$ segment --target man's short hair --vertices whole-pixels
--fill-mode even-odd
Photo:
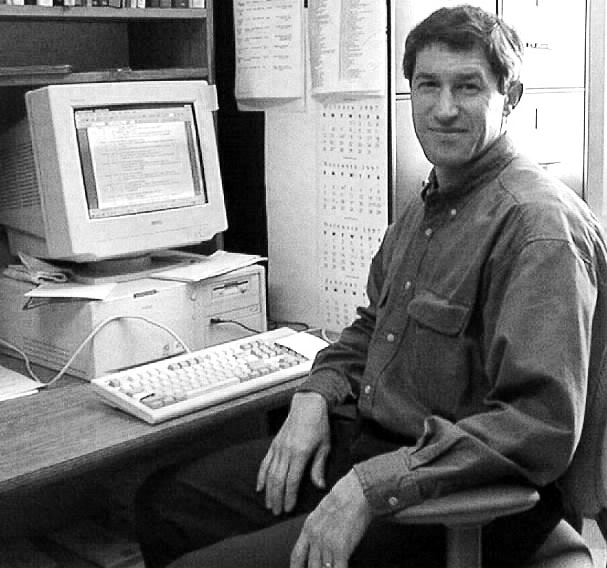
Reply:
[[[407,36],[403,61],[403,71],[406,78],[411,81],[415,68],[417,55],[419,51],[431,45],[442,44],[455,51],[468,51],[477,47],[482,49],[493,72],[497,79],[499,92],[504,94],[513,83],[519,80],[524,48],[522,41],[517,32],[496,15],[473,6],[463,5],[450,8],[440,8],[416,26]]]

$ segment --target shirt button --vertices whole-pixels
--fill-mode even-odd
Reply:
[[[364,393],[368,395],[371,391],[372,389],[371,385],[366,385],[364,388]]]
[[[433,233],[433,232],[432,228],[427,228],[425,231],[425,235],[428,237],[430,237]]]
[[[399,501],[397,497],[393,496],[388,499],[388,502],[391,507],[396,507],[399,503]]]
[[[395,335],[391,333],[388,333],[386,336],[386,340],[391,343],[395,341]]]
[[[450,214],[453,218],[454,217],[457,215],[457,210],[454,208],[450,210]]]
[[[405,290],[409,290],[410,289],[412,285],[411,281],[407,281],[404,286]]]

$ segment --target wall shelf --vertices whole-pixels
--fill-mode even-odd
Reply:
[[[124,81],[169,80],[183,80],[208,79],[208,69],[195,67],[187,68],[143,69],[144,70],[121,69],[104,70],[84,72],[70,72],[62,73],[43,70],[34,65],[30,72],[25,68],[20,68],[20,73],[3,73],[0,68],[0,87],[15,86],[30,86],[54,84]]]
[[[196,9],[186,8],[147,8],[143,9],[137,8],[89,7],[57,7],[0,5],[0,19],[6,20],[15,19],[23,20],[28,19],[37,20],[41,19],[50,20],[56,19],[63,20],[69,19],[78,20],[136,20],[164,20],[187,19],[207,19],[209,10],[201,8]]]

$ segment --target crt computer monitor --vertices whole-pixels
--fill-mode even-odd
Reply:
[[[95,266],[105,261],[149,259],[152,252],[201,243],[227,228],[226,216],[213,117],[217,104],[215,88],[204,81],[179,81],[114,82],[52,85],[26,92],[27,117],[0,137],[0,223],[6,228],[11,253],[23,252],[32,256]]]

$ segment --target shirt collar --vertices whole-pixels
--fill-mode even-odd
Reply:
[[[487,149],[460,169],[459,175],[446,186],[439,189],[434,167],[422,189],[422,199],[429,206],[445,201],[453,201],[483,186],[496,177],[503,168],[514,159],[516,151],[511,139],[504,133]]]

